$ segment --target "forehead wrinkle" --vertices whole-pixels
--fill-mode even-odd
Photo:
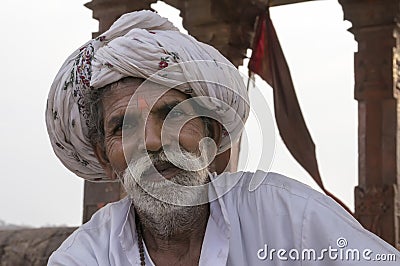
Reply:
[[[162,107],[164,107],[168,105],[176,105],[182,102],[187,99],[188,99],[188,96],[187,95],[175,90],[170,90],[170,91],[166,93],[158,99],[152,107],[152,112],[154,108],[155,109],[160,109],[160,105]]]
[[[155,112],[155,111],[163,108],[167,105],[171,105],[173,103],[179,103],[187,99],[188,97],[187,95],[182,93],[179,91],[173,89],[166,92],[155,91],[143,92],[138,93],[133,96],[129,103],[128,109],[140,109],[141,112],[146,108],[148,112],[151,108],[151,112]]]

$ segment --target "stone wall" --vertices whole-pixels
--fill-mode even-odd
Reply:
[[[55,227],[53,228],[25,229],[15,230],[4,230],[0,231],[0,266],[12,266],[23,265],[38,266],[47,265],[48,258],[76,228],[70,227]]]

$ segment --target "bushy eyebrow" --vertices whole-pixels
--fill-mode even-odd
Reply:
[[[111,117],[111,118],[107,120],[107,129],[109,130],[113,130],[118,126],[122,125],[124,122],[125,121],[138,118],[133,114],[128,114],[126,115],[122,114],[118,114]]]
[[[179,104],[182,102],[178,101],[173,101],[168,103],[164,103],[160,106],[159,106],[151,111],[153,113],[158,113],[167,114],[174,108]]]
[[[106,124],[108,128],[112,129],[116,127],[118,125],[122,124],[124,119],[124,115],[123,114],[121,115],[116,115],[112,117],[108,120]]]
[[[107,125],[107,129],[112,130],[116,127],[120,125],[124,122],[124,119],[137,119],[137,114],[130,113],[128,112],[129,113],[119,114],[115,115],[108,119],[106,125]],[[181,103],[183,102],[179,100],[174,100],[170,102],[165,101],[161,103],[159,106],[155,105],[155,109],[154,107],[151,112],[154,113],[159,113],[165,115],[166,115],[174,108]]]

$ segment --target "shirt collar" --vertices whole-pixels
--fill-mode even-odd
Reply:
[[[137,236],[135,228],[136,228],[135,219],[135,213],[132,208],[133,204],[131,199],[127,197],[122,200],[127,201],[124,205],[125,220],[124,220],[119,236],[120,243],[122,248],[126,255],[131,265],[135,265],[136,261],[139,257],[138,246]]]

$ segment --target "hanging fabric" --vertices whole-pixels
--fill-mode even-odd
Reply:
[[[249,64],[249,71],[257,74],[262,78],[273,88],[274,108],[276,121],[281,138],[292,155],[298,162],[311,176],[323,191],[334,199],[350,213],[352,213],[347,206],[328,191],[324,187],[318,167],[315,150],[315,145],[310,134],[301,111],[292,80],[289,68],[270,17],[268,9],[258,17],[255,36],[253,41],[252,54]]]

